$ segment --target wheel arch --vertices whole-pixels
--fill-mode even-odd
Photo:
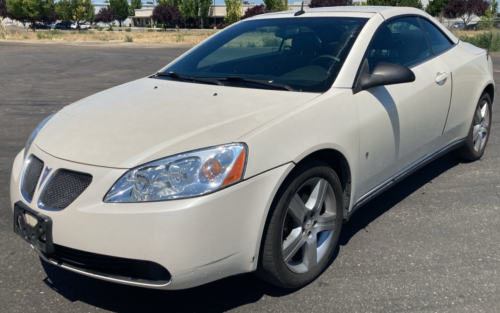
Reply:
[[[319,150],[313,152],[304,157],[297,163],[297,167],[303,164],[314,161],[321,161],[326,163],[335,171],[338,176],[342,186],[343,192],[344,207],[343,210],[343,218],[346,219],[348,214],[348,210],[350,205],[351,195],[351,181],[352,183],[351,169],[346,157],[338,150],[326,148]]]
[[[342,185],[344,205],[343,212],[343,219],[347,220],[351,198],[352,174],[350,165],[343,153],[335,149],[329,148],[322,148],[304,156],[298,161],[293,162],[295,165],[285,176],[272,198],[272,200],[265,217],[256,252],[255,264],[254,271],[261,259],[263,251],[262,250],[264,243],[266,230],[271,219],[272,209],[276,204],[289,181],[289,178],[293,176],[295,172],[305,164],[316,161],[327,163],[337,174]]]
[[[494,85],[491,83],[490,82],[484,89],[482,93],[488,93],[492,102],[494,101],[495,89]]]

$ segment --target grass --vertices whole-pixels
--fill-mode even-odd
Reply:
[[[495,52],[500,51],[500,32],[497,30],[488,30],[490,31],[462,32],[457,34],[460,40],[470,43],[476,46],[484,49],[488,49],[490,42],[490,38],[491,42],[490,51]]]
[[[210,30],[205,31],[159,32],[130,32],[100,31],[96,30],[80,31],[63,31],[59,30],[41,31],[36,32],[16,29],[8,27],[6,33],[0,36],[0,40],[4,39],[11,40],[29,40],[44,41],[89,42],[93,41],[120,42],[147,43],[178,44],[192,45],[197,44],[216,33],[216,31]]]

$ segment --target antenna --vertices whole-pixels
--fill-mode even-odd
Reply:
[[[489,60],[490,51],[492,40],[493,33],[490,33],[490,40],[488,45],[487,54],[487,60]]]
[[[299,16],[305,13],[305,11],[303,9],[304,5],[304,1],[302,1],[301,8],[301,10],[296,12],[294,15],[295,16]]]

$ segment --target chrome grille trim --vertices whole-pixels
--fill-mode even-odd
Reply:
[[[44,167],[44,162],[39,159],[34,155],[30,155],[25,162],[21,180],[21,193],[25,200],[29,203],[31,203],[39,180]]]

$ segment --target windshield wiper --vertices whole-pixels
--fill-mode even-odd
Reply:
[[[228,76],[224,78],[214,78],[219,81],[236,82],[250,83],[257,84],[264,86],[270,87],[274,89],[279,89],[296,92],[298,91],[294,89],[288,85],[284,84],[274,83],[273,80],[244,78],[240,76]]]
[[[191,76],[183,75],[173,72],[159,72],[155,74],[158,77],[167,77],[176,78],[180,80],[184,80],[203,83],[220,85],[221,86],[225,86],[221,81],[230,82],[234,82],[251,83],[269,87],[273,89],[278,89],[296,92],[298,91],[288,85],[284,84],[275,83],[271,80],[261,79],[256,79],[246,78],[239,76],[215,77],[195,77]]]
[[[176,78],[180,80],[185,80],[202,83],[219,85],[223,86],[223,85],[219,80],[210,78],[195,77],[184,75],[179,74],[174,72],[158,72],[154,75],[156,75],[156,77],[167,77]]]

